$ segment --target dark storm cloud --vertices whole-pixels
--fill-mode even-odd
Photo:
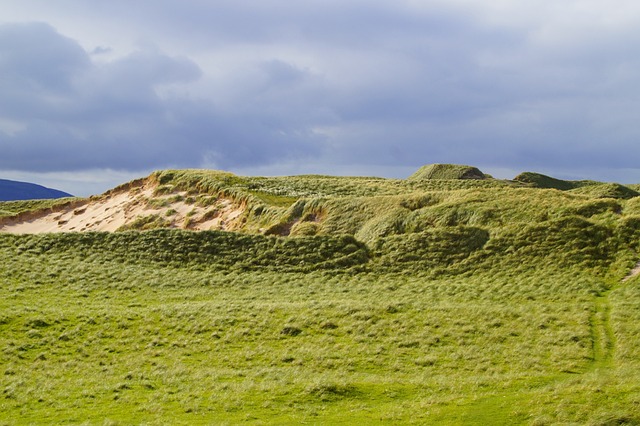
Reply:
[[[239,113],[218,110],[213,103],[174,95],[158,95],[158,89],[170,84],[192,82],[199,79],[202,73],[197,65],[185,57],[172,57],[154,50],[138,51],[120,59],[105,63],[92,63],[87,53],[75,42],[61,35],[47,24],[4,25],[0,27],[0,83],[4,95],[0,101],[1,117],[14,123],[15,131],[0,133],[0,169],[43,171],[79,170],[94,168],[112,168],[128,170],[169,166],[182,167],[197,166],[206,161],[225,167],[241,164],[257,164],[313,151],[313,147],[299,148],[316,137],[305,130],[247,109]],[[263,65],[270,84],[283,84],[302,78],[302,73],[283,63],[271,62]]]
[[[83,49],[74,41],[58,34],[49,25],[42,23],[32,24],[8,24],[0,26],[0,51],[2,55],[0,61],[1,82],[3,91],[27,89],[32,90],[43,90],[47,92],[60,92],[69,91],[71,84],[70,80],[75,71],[89,67],[89,61]]]

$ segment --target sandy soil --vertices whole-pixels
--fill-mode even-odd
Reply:
[[[143,184],[140,186],[69,204],[58,209],[22,214],[15,217],[0,219],[0,232],[20,234],[39,233],[102,231],[113,232],[143,216],[157,215],[169,223],[170,227],[197,230],[219,229],[224,230],[234,229],[238,224],[239,219],[245,208],[236,204],[232,200],[220,198],[205,207],[186,202],[186,193],[174,193],[162,195],[154,195],[154,187]]]
[[[636,265],[623,280],[623,282],[628,280],[639,275],[640,275],[640,263],[639,261]]]

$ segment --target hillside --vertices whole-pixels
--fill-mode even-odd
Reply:
[[[70,194],[54,189],[47,188],[43,186],[31,183],[0,179],[0,201],[24,200],[39,199],[49,199],[71,197]]]
[[[577,185],[532,173],[523,174],[515,181],[495,180],[468,166],[446,166],[445,172],[453,170],[455,178],[447,179],[433,170],[443,171],[443,165],[424,166],[408,180],[365,177],[298,176],[288,177],[242,177],[225,172],[202,170],[172,170],[156,172],[147,177],[126,183],[103,194],[86,199],[0,203],[0,233],[28,234],[70,232],[104,232],[147,231],[155,229],[232,232],[241,235],[254,235],[260,240],[270,236],[323,239],[348,236],[366,249],[367,267],[395,271],[419,271],[433,275],[442,270],[463,272],[493,265],[500,267],[552,262],[567,267],[583,265],[600,268],[603,273],[620,274],[637,260],[634,254],[640,216],[640,198],[633,189],[616,184],[587,181]],[[522,176],[534,176],[564,189],[548,188]],[[194,237],[205,243],[209,236]],[[189,255],[198,257],[197,246]],[[470,180],[469,173],[483,178]],[[238,257],[233,262],[245,263]]]
[[[636,187],[590,181],[570,182],[528,172],[526,179],[496,180],[469,166],[424,167],[409,179],[317,176],[244,177],[225,172],[202,170],[163,170],[87,199],[0,202],[0,341],[4,399],[0,397],[0,424],[26,423],[319,424],[640,424],[640,269],[640,199]]]
[[[441,164],[431,164],[422,167],[408,178],[410,180],[430,180],[434,179],[439,180],[470,179],[485,179],[490,177],[482,173],[477,167],[463,165]]]
[[[494,228],[529,225],[565,217],[591,218],[610,213],[621,219],[636,209],[624,210],[628,199],[633,207],[637,191],[619,184],[584,182],[579,185],[566,181],[552,180],[564,190],[558,191],[521,176],[544,176],[525,172],[512,182],[488,178],[477,169],[466,166],[451,166],[443,172],[442,165],[424,166],[407,180],[359,177],[306,176],[280,177],[243,177],[224,172],[201,170],[174,170],[156,172],[147,177],[124,184],[99,196],[53,202],[3,203],[0,207],[0,231],[18,233],[85,231],[120,231],[130,229],[174,228],[196,230],[219,230],[270,235],[352,235],[368,244],[381,237],[416,233],[431,229],[456,226],[476,226]],[[459,178],[443,178],[448,170]],[[483,178],[468,178],[469,174]]]

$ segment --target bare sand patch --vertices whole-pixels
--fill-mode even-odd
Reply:
[[[0,232],[19,234],[102,231],[113,232],[130,225],[144,217],[155,216],[169,227],[196,230],[233,230],[239,225],[239,219],[246,208],[227,198],[217,198],[208,202],[206,206],[197,203],[184,192],[175,192],[159,195],[154,192],[157,185],[140,181],[140,185],[116,191],[111,191],[101,196],[67,203],[55,208],[25,213],[10,217],[0,219]]]

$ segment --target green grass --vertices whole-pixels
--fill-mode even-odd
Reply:
[[[523,172],[514,178],[515,181],[524,183],[537,188],[568,190],[574,189],[588,182],[583,182],[569,181],[558,179],[538,173],[532,172]]]
[[[148,215],[146,216],[140,216],[130,223],[124,225],[119,228],[118,227],[118,231],[137,230],[144,231],[142,230],[147,230],[170,227],[170,221],[165,218],[158,215]]]
[[[422,167],[408,178],[410,180],[442,180],[465,179],[484,179],[488,177],[475,167],[462,165],[448,164],[430,164]]]
[[[640,196],[639,193],[630,187],[615,183],[600,183],[602,184],[597,184],[580,187],[573,190],[574,193],[585,194],[593,198],[629,199]]]
[[[49,235],[0,235],[0,424],[528,424],[639,424],[640,416],[640,278],[622,280],[640,259],[640,197],[628,198],[594,189],[600,184],[562,191],[497,180],[401,180],[315,176],[256,178],[211,171],[166,171],[153,173],[161,195],[184,190],[195,205],[209,205],[223,195],[247,207],[242,232],[157,230]],[[0,204],[0,210],[11,212],[30,210],[24,206]],[[257,234],[258,227],[263,227],[288,237]],[[137,229],[156,222],[141,219]]]
[[[15,215],[20,213],[43,209],[46,209],[62,205],[78,200],[77,198],[61,198],[57,199],[36,200],[10,201],[0,202],[0,217],[6,217]]]
[[[0,403],[0,419],[7,423],[143,423],[336,423],[466,423],[481,422],[526,423],[532,419],[581,423],[593,421],[593,404],[587,397],[619,372],[612,360],[610,371],[595,370],[593,320],[599,298],[610,287],[609,280],[584,264],[537,267],[532,264],[494,266],[490,261],[472,272],[458,273],[455,258],[401,269],[384,257],[399,249],[369,253],[352,239],[321,237],[282,239],[215,232],[201,233],[159,230],[142,233],[1,236],[4,263],[0,269],[0,338],[4,396]],[[604,390],[606,398],[624,398],[598,411],[598,418],[624,411],[629,416],[639,415],[621,389],[634,388],[635,375],[616,377],[617,388]],[[562,394],[561,402],[572,401],[574,412],[557,412],[557,401],[544,397],[546,412],[534,404],[551,389]],[[634,351],[635,342],[616,337],[616,357],[625,345]],[[459,241],[459,234],[437,236],[443,241]],[[441,268],[436,277],[428,273],[436,264]],[[332,263],[333,259],[351,259],[350,263]],[[617,314],[612,293],[612,319]],[[257,259],[245,263],[252,251]],[[308,258],[324,246],[326,251]],[[361,257],[349,256],[363,250]]]
[[[586,278],[567,287],[572,275],[456,278],[429,280],[393,274],[335,274],[255,271],[247,273],[205,268],[180,268],[143,263],[129,264],[102,259],[83,260],[78,254],[48,255],[40,272],[19,266],[26,258],[5,266],[3,271],[1,332],[5,398],[0,403],[3,421],[18,417],[24,422],[78,423],[103,421],[188,423],[195,422],[246,421],[274,423],[307,421],[388,422],[428,421],[432,412],[435,418],[481,397],[500,392],[512,393],[554,379],[559,375],[588,370],[590,362],[589,322],[592,292],[600,283]]]

